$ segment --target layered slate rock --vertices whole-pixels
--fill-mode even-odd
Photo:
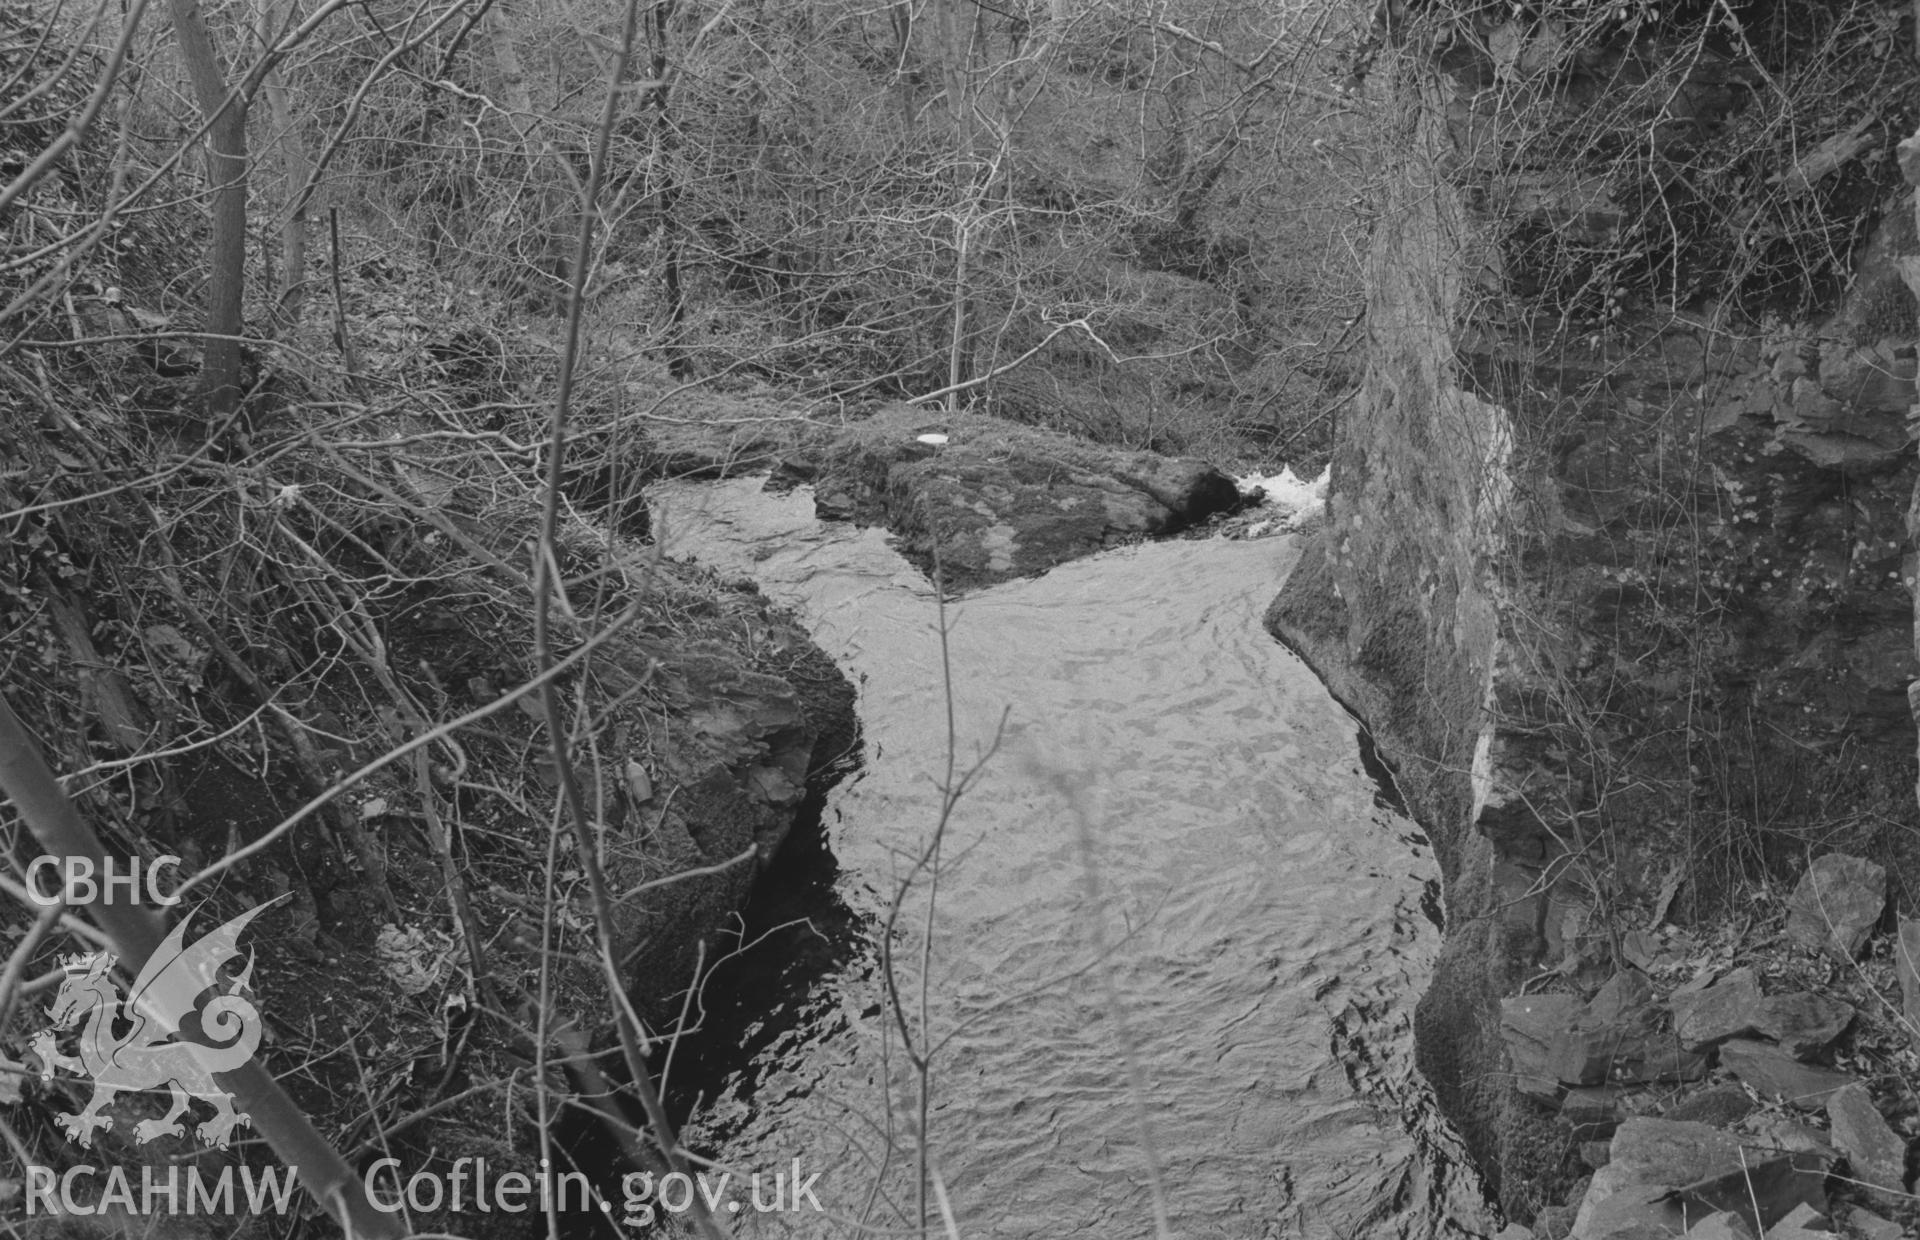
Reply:
[[[1890,1127],[1877,1109],[1864,1085],[1854,1084],[1840,1089],[1829,1097],[1826,1104],[1835,1145],[1846,1157],[1856,1178],[1888,1194],[1903,1194],[1906,1184],[1907,1145]]]
[[[1602,1138],[1610,1136],[1627,1116],[1623,1091],[1613,1087],[1579,1087],[1568,1090],[1561,1103],[1559,1117],[1570,1129],[1575,1139]]]
[[[1617,972],[1604,983],[1589,1002],[1582,1019],[1585,1024],[1639,1029],[1652,1021],[1653,988],[1647,976],[1637,968],[1626,968]]]
[[[1831,1240],[1832,1233],[1823,1214],[1812,1207],[1802,1204],[1766,1232],[1766,1240]]]
[[[1744,966],[1734,970],[1704,989],[1684,988],[1675,992],[1669,1000],[1675,1019],[1675,1033],[1681,1045],[1692,1051],[1730,1038],[1755,1032],[1764,998],[1753,970]]]
[[[1910,1028],[1920,1029],[1920,919],[1902,917],[1894,945],[1895,967],[1902,995],[1902,1010]]]
[[[1883,867],[1858,857],[1835,853],[1816,859],[1796,887],[1789,901],[1788,936],[1800,945],[1846,960],[1854,959],[1886,905],[1886,874]]]
[[[1856,1081],[1845,1073],[1801,1063],[1773,1044],[1744,1039],[1733,1039],[1720,1047],[1720,1062],[1742,1082],[1764,1097],[1805,1110],[1819,1110],[1833,1093]]]
[[[1743,1146],[1732,1136],[1706,1124],[1638,1118],[1626,1121],[1614,1138],[1608,1164],[1595,1174],[1580,1207],[1572,1234],[1585,1240],[1623,1240],[1680,1235],[1717,1214],[1732,1214],[1756,1236],[1804,1205],[1823,1210],[1825,1163],[1820,1159]]]
[[[1906,1240],[1906,1234],[1901,1225],[1863,1208],[1856,1207],[1847,1213],[1847,1222],[1852,1229],[1868,1240]]]
[[[1822,1050],[1841,1034],[1854,1017],[1855,1011],[1849,1004],[1833,998],[1804,991],[1767,997],[1758,1007],[1753,1028],[1772,1039],[1795,1058],[1806,1059]]]
[[[984,416],[946,414],[898,406],[845,429],[787,472],[813,476],[819,516],[886,526],[901,537],[905,554],[927,568],[937,555],[946,582],[959,587],[981,585],[1033,574],[1109,546],[1179,531],[1243,503],[1234,480],[1204,462],[1120,450]],[[945,436],[944,443],[922,442],[925,435]]]
[[[671,723],[660,738],[604,769],[591,768],[582,757],[575,775],[590,796],[604,790],[604,872],[616,890],[634,891],[666,871],[688,874],[651,890],[647,901],[622,901],[614,911],[612,928],[617,955],[629,962],[638,993],[661,1006],[641,1012],[646,1019],[668,1019],[675,995],[698,963],[701,937],[716,932],[743,907],[764,864],[777,853],[792,828],[810,776],[845,748],[853,730],[852,688],[818,649],[800,645],[797,632],[769,629],[767,648],[785,650],[788,667],[783,675],[757,670],[719,641],[689,641],[675,648],[652,642],[598,668],[601,685],[612,699],[644,692]]]
[[[1721,1127],[1732,1126],[1752,1113],[1755,1105],[1746,1091],[1736,1085],[1726,1084],[1710,1087],[1685,1097],[1666,1112],[1663,1118],[1676,1121],[1698,1121]]]
[[[1761,1124],[1758,1130],[1769,1144],[1781,1150],[1814,1153],[1831,1162],[1838,1160],[1838,1153],[1831,1144],[1828,1132],[1805,1122],[1781,1116]]]
[[[1673,1037],[1656,1032],[1658,1014],[1647,977],[1635,968],[1620,971],[1604,985],[1570,1026],[1554,1036],[1549,1064],[1561,1083],[1571,1086],[1700,1079],[1706,1072],[1705,1057],[1675,1046]]]
[[[1824,1185],[1831,1159],[1820,1154],[1774,1151],[1749,1146],[1742,1151],[1740,1164],[1676,1188],[1662,1199],[1680,1205],[1696,1218],[1699,1213],[1728,1212],[1756,1232],[1770,1230],[1775,1222],[1805,1207],[1824,1208],[1825,1200]]]
[[[1554,1041],[1577,1020],[1586,1005],[1576,996],[1561,994],[1514,997],[1501,1002],[1501,1032],[1510,1063],[1514,1088],[1528,1096],[1551,1105],[1558,1100],[1561,1092],[1558,1076],[1553,1067]]]

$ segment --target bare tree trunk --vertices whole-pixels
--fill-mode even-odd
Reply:
[[[973,367],[971,343],[973,290],[971,275],[973,232],[980,218],[991,163],[981,138],[981,118],[978,113],[980,88],[974,69],[986,36],[984,11],[970,4],[963,16],[960,0],[935,0],[943,84],[953,129],[952,145],[955,169],[952,209],[954,224],[954,262],[950,285],[947,406],[952,413]]]
[[[889,16],[897,47],[897,57],[894,75],[894,83],[902,114],[902,133],[909,135],[914,131],[916,118],[916,102],[912,79],[912,62],[913,6],[911,0],[901,0],[890,7]],[[1913,1],[1920,7],[1920,0]]]
[[[502,2],[489,6],[485,19],[486,36],[501,82],[501,94],[506,103],[507,117],[529,171],[525,184],[535,201],[531,209],[516,208],[529,223],[530,238],[520,252],[536,269],[524,274],[529,292],[545,301],[558,286],[543,286],[543,281],[564,277],[566,238],[558,222],[568,217],[568,205],[572,200],[565,187],[571,183],[577,192],[579,184],[564,158],[557,157],[539,131],[541,113],[535,106],[512,15]]]
[[[502,80],[502,93],[507,103],[510,121],[530,162],[535,158],[538,146],[531,132],[533,109],[525,71],[504,5],[495,3],[486,12],[487,40]]]
[[[956,209],[954,249],[955,253],[951,302],[951,330],[949,344],[946,407],[949,414],[958,413],[958,402],[971,368],[968,333],[971,329],[969,312],[972,295],[969,266],[972,220],[971,203]]]
[[[238,96],[230,97],[211,34],[196,0],[169,0],[173,27],[200,111],[210,122],[207,138],[207,176],[212,196],[202,389],[208,416],[219,421],[234,412],[240,397],[241,332],[245,269],[247,176],[246,101]]]
[[[299,325],[305,296],[307,232],[304,206],[295,205],[280,226],[280,285],[276,300],[281,326],[289,328]],[[277,71],[272,69],[263,82],[270,116],[290,196],[306,181],[311,169],[307,149],[290,105],[287,90]],[[295,16],[294,0],[262,0],[259,25],[261,46],[271,48],[276,40],[276,30],[289,28]]]
[[[656,189],[656,214],[663,257],[662,274],[668,312],[664,348],[669,374],[678,381],[691,377],[693,363],[685,348],[687,308],[683,278],[681,229],[678,214],[679,193],[675,170],[679,143],[676,126],[669,108],[669,66],[668,41],[675,0],[656,0],[651,13],[651,70],[653,82],[647,93],[654,112],[653,173]]]

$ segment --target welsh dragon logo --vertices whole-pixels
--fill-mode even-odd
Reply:
[[[236,942],[247,925],[271,904],[262,904],[223,924],[190,945],[184,941],[190,915],[177,924],[140,970],[124,1003],[110,975],[117,957],[101,951],[62,958],[67,975],[48,1011],[52,1024],[31,1042],[45,1080],[52,1080],[57,1068],[93,1081],[93,1095],[83,1111],[56,1117],[65,1133],[83,1147],[92,1147],[95,1130],[112,1128],[112,1118],[99,1112],[121,1092],[170,1089],[172,1106],[164,1117],[134,1124],[136,1143],[144,1144],[162,1136],[187,1134],[180,1120],[195,1097],[213,1106],[215,1118],[197,1126],[197,1137],[211,1147],[227,1149],[234,1127],[250,1123],[250,1116],[234,1111],[231,1096],[214,1082],[212,1074],[238,1068],[250,1059],[260,1040],[260,1016],[247,994],[253,963],[251,952],[237,977],[222,983],[220,970],[241,957]],[[58,1052],[56,1038],[80,1026],[77,1057]]]

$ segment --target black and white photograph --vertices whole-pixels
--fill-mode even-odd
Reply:
[[[0,1240],[1920,1240],[1920,0],[0,0]]]

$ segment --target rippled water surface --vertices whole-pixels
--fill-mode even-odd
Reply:
[[[930,1151],[963,1237],[1154,1236],[1155,1175],[1172,1234],[1184,1238],[1474,1235],[1475,1202],[1411,1073],[1410,1015],[1440,941],[1432,916],[1436,866],[1415,826],[1384,805],[1360,764],[1355,725],[1305,668],[1262,630],[1261,614],[1298,553],[1289,540],[1215,540],[1159,543],[1111,552],[948,604],[954,711],[961,771],[994,745],[945,828],[932,919],[925,873],[907,894],[892,942],[904,1008],[917,1032],[923,1001],[932,1036]],[[877,942],[897,889],[937,824],[948,747],[935,597],[924,577],[890,550],[883,532],[815,523],[806,493],[777,498],[742,480],[656,491],[660,542],[760,586],[796,611],[859,687],[865,765],[833,793],[824,820],[840,869],[835,896],[865,927],[862,943],[765,1018],[772,1044],[732,1073],[691,1124],[688,1135],[738,1169],[804,1168],[825,1213],[738,1214],[735,1234],[837,1236],[912,1227],[917,1087],[887,1005]]]

